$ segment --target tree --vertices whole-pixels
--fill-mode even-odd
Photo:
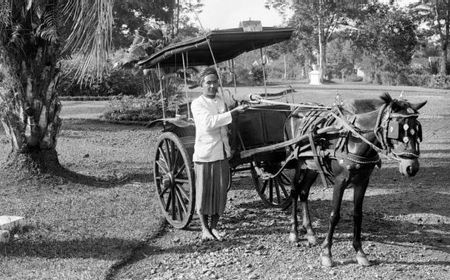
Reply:
[[[297,30],[296,35],[306,45],[313,46],[302,49],[312,49],[318,52],[318,63],[323,76],[326,72],[326,57],[327,43],[331,40],[334,33],[341,26],[347,24],[347,20],[354,14],[355,9],[359,8],[359,5],[368,2],[360,0],[349,1],[339,0],[294,0],[290,2],[282,0],[266,0],[266,8],[272,7],[283,13],[288,9],[292,9],[294,13],[290,21]]]
[[[58,61],[72,52],[77,51],[87,58],[76,74],[81,77],[90,67],[95,67],[97,75],[101,77],[111,45],[111,39],[113,16],[112,9],[114,0],[94,0],[90,1],[80,0],[2,0],[0,4],[0,95],[1,120],[4,129],[10,139],[12,148],[4,167],[16,171],[21,170],[31,174],[51,172],[61,170],[56,150],[57,135],[62,123],[59,117],[61,106],[55,87],[58,83],[59,71]]]
[[[429,35],[433,36],[433,35],[437,36],[441,51],[441,58],[440,69],[439,71],[441,75],[445,75],[450,74],[447,72],[448,56],[448,47],[450,40],[450,0],[422,0],[409,6],[413,15],[415,15],[419,22],[425,24],[424,28],[422,30]]]
[[[159,0],[123,0],[119,1],[115,1],[113,9],[114,20],[113,31],[113,44],[115,48],[128,47],[133,42],[134,34],[138,33],[142,35],[146,33],[146,26],[150,20],[167,24],[172,22],[175,12],[175,1]]]
[[[355,53],[355,46],[352,41],[345,38],[345,36],[340,36],[329,42],[328,47],[327,56],[328,70],[333,76],[335,75],[339,76],[343,79],[352,74],[354,69]]]
[[[409,64],[415,51],[415,48],[417,44],[416,27],[410,15],[398,9],[392,8],[386,5],[373,4],[365,8],[360,15],[360,19],[355,21],[355,29],[352,30],[353,41],[359,51],[359,63],[365,71],[375,79],[377,74],[384,71],[395,73],[402,72]]]
[[[191,23],[191,17],[193,14],[196,18],[199,12],[200,14],[202,9],[203,5],[200,0],[176,0],[171,27],[170,37],[172,42],[177,42],[187,38],[196,36],[200,30]]]

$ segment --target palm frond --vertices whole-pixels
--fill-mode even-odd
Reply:
[[[40,24],[36,33],[42,38],[53,43],[57,42],[59,38],[58,33],[58,28],[62,20],[62,16],[59,9],[58,1],[49,1],[45,4],[45,8],[41,5],[36,5],[34,11],[36,16],[41,19],[41,24]]]
[[[4,28],[4,27],[8,25],[11,19],[11,10],[12,0],[0,0],[0,30]]]
[[[96,70],[96,77],[101,79],[107,66],[108,55],[111,49],[112,28],[113,18],[113,5],[114,0],[94,0],[90,1],[80,0],[68,0],[62,12],[73,25],[72,31],[68,37],[66,43],[63,53],[79,52],[86,57],[84,64],[76,71],[76,76],[79,81],[83,80],[82,78],[93,66]]]

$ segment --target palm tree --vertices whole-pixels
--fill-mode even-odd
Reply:
[[[111,42],[113,0],[0,0],[0,109],[2,125],[11,142],[11,150],[4,167],[19,170],[44,173],[61,170],[56,150],[57,135],[61,125],[60,113],[61,105],[55,88],[58,82],[60,60],[74,52],[78,52],[85,56],[85,63],[77,71],[78,77],[82,77],[89,67],[96,66],[98,76],[102,76]]]

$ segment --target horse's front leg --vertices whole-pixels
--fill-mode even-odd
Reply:
[[[335,178],[335,183],[333,191],[332,207],[332,211],[330,215],[329,228],[325,239],[323,243],[322,242],[321,262],[323,266],[329,267],[333,266],[331,249],[332,245],[332,241],[335,228],[338,223],[340,219],[340,211],[343,194],[346,187],[348,183],[348,178],[339,176]]]
[[[354,178],[361,181],[351,185],[355,186],[354,187],[354,213],[353,215],[354,225],[353,246],[356,252],[356,259],[359,265],[365,266],[369,266],[370,264],[362,248],[361,236],[362,220],[363,215],[362,212],[363,201],[368,184],[371,171],[368,174],[365,172],[356,178]]]

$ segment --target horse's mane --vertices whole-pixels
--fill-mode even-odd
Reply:
[[[343,109],[353,114],[360,114],[374,111],[376,110],[384,104],[388,104],[392,101],[392,97],[387,93],[382,94],[379,99],[351,99],[343,104]]]

